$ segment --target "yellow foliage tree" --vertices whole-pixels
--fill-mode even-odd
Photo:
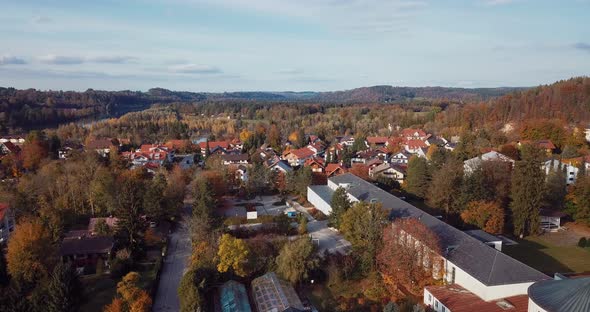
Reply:
[[[245,242],[228,234],[224,234],[221,238],[218,251],[219,261],[217,268],[219,272],[227,272],[231,267],[237,275],[243,277],[247,275],[246,268],[249,251]]]
[[[239,137],[242,142],[245,142],[251,137],[253,133],[247,129],[243,129],[240,133]]]
[[[48,274],[48,268],[52,265],[54,260],[52,243],[50,234],[46,227],[37,219],[25,219],[18,224],[8,243],[8,249],[6,257],[8,271],[13,278],[20,279],[28,282],[32,282],[40,279]]]
[[[105,307],[104,312],[117,312],[121,311],[138,312],[148,312],[151,310],[152,300],[147,292],[138,287],[140,277],[137,272],[131,272],[123,277],[122,281],[117,284],[117,292],[120,298],[114,298],[111,304]]]

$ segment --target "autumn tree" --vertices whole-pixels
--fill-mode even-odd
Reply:
[[[51,236],[44,225],[37,219],[22,219],[16,226],[8,242],[7,255],[6,254],[8,272],[13,279],[30,283],[49,276],[49,269],[54,262],[54,249],[52,245]]]
[[[121,281],[117,285],[117,291],[118,297],[113,299],[112,303],[105,308],[105,312],[125,311],[134,312],[148,312],[151,310],[152,300],[147,292],[139,287],[140,275],[136,272],[130,272],[123,277]]]
[[[375,203],[357,202],[343,214],[340,223],[340,228],[345,238],[352,244],[353,252],[356,256],[362,268],[363,272],[367,273],[373,271],[375,267],[376,255],[381,246],[382,236],[382,230],[387,218],[387,214],[383,209],[381,204]]]
[[[193,216],[197,216],[201,217],[206,216],[210,219],[214,219],[214,213],[217,203],[213,189],[211,184],[206,179],[201,177],[202,178],[198,178],[194,181],[192,194],[194,199],[192,210]]]
[[[492,201],[474,201],[469,203],[467,209],[461,213],[461,217],[464,222],[475,226],[491,234],[503,234],[505,214],[503,209],[498,202]]]
[[[229,234],[224,234],[221,238],[218,252],[219,262],[217,266],[218,271],[222,273],[232,269],[236,275],[243,277],[247,275],[246,267],[249,251],[246,243],[242,240],[234,237]]]
[[[429,189],[428,188],[427,195],[428,201],[431,206],[443,208],[447,215],[456,212],[457,193],[459,193],[463,176],[463,163],[454,159],[450,159],[437,171],[433,174]]]
[[[47,158],[49,152],[49,148],[44,134],[40,132],[36,131],[32,131],[27,138],[25,143],[22,148],[23,168],[30,170],[34,170],[38,169],[40,164],[43,159]]]
[[[139,249],[141,243],[140,238],[142,237],[141,233],[144,229],[145,225],[141,217],[143,210],[143,200],[145,189],[145,185],[142,177],[143,172],[137,169],[132,171],[126,172],[119,177],[119,183],[120,191],[117,195],[116,202],[117,206],[116,213],[118,219],[117,226],[118,233],[122,235],[125,239],[125,243],[135,252]]]
[[[377,259],[379,271],[382,275],[386,283],[394,286],[398,283],[408,290],[416,294],[421,293],[424,287],[432,280],[433,272],[442,272],[442,266],[439,256],[441,253],[440,240],[436,234],[418,220],[413,218],[407,219],[398,219],[390,226],[386,227],[383,233],[383,246],[380,250]]]
[[[346,190],[342,187],[338,187],[333,194],[331,200],[330,204],[332,211],[329,217],[330,222],[332,226],[336,228],[340,228],[341,220],[343,215],[352,205],[348,197]]]
[[[408,192],[418,197],[422,198],[426,197],[430,182],[430,178],[427,160],[423,158],[415,156],[412,156],[409,161],[407,171],[407,177],[405,182],[404,187]]]
[[[152,220],[159,221],[163,220],[168,215],[166,198],[164,197],[164,193],[167,187],[167,183],[166,178],[163,173],[157,173],[154,178],[150,181],[146,181],[146,187],[145,194],[143,198],[143,207],[144,211],[148,217]]]
[[[319,267],[319,261],[315,253],[315,247],[310,239],[306,237],[302,237],[294,241],[288,242],[281,250],[276,260],[277,268],[277,273],[292,283],[299,283],[309,278],[310,272]]]
[[[512,179],[511,197],[512,201],[510,207],[512,214],[512,221],[514,228],[514,233],[521,237],[530,233],[537,233],[540,221],[539,211],[545,191],[545,175],[541,168],[543,157],[543,152],[539,149],[531,145],[524,145],[522,149],[522,160],[516,162]]]
[[[47,287],[47,311],[54,312],[73,312],[78,310],[83,294],[82,287],[75,269],[71,264],[66,264],[59,262],[55,267],[50,277],[49,283]]]
[[[586,224],[590,224],[590,178],[586,175],[580,175],[579,173],[576,183],[572,186],[570,188],[567,195],[566,212],[572,216],[574,220],[585,223]]]

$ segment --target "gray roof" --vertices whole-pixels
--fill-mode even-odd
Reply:
[[[490,242],[495,242],[502,241],[502,239],[494,235],[488,233],[482,230],[468,230],[470,231],[465,231],[465,233],[479,240],[480,241],[485,243]]]
[[[223,312],[252,312],[249,302],[248,297],[245,286],[242,284],[232,280],[230,280],[222,285],[220,291],[220,296],[221,308]]]
[[[269,272],[264,275],[254,279],[251,284],[253,291],[253,296],[258,312],[274,312],[297,311],[303,311],[304,307],[302,303],[294,289],[290,284],[283,280],[278,278],[274,272]]]
[[[529,287],[528,292],[529,298],[544,310],[554,312],[567,312],[590,311],[590,277],[584,278],[576,278],[560,280],[549,280],[537,282]]]
[[[534,282],[550,278],[542,273],[512,258],[438,219],[410,204],[366,181],[352,174],[348,173],[331,178],[329,180],[337,184],[344,183],[350,183],[349,194],[362,201],[369,201],[374,200],[382,204],[385,209],[389,210],[391,218],[405,218],[410,217],[418,219],[438,236],[445,253],[444,257],[485,285],[490,286]]]

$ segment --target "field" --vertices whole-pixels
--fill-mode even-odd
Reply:
[[[531,236],[521,240],[517,240],[518,245],[508,246],[502,247],[505,253],[525,263],[538,270],[551,276],[555,273],[575,273],[590,272],[590,248],[581,248],[576,246],[577,239],[569,239],[564,236],[576,235],[569,230],[563,233],[551,233],[538,236]]]

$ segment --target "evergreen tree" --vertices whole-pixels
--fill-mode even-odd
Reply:
[[[82,297],[82,287],[75,270],[72,265],[60,262],[54,269],[47,287],[47,311],[54,312],[60,312],[77,311]]]
[[[161,173],[157,173],[153,180],[147,183],[147,187],[143,201],[143,207],[146,214],[150,219],[159,221],[164,219],[167,213],[166,210],[166,202],[164,194],[167,184],[165,176]]]
[[[444,209],[447,215],[448,215],[456,211],[457,194],[460,189],[463,176],[463,163],[454,159],[450,159],[437,171],[433,175],[431,183],[427,193],[429,203],[434,207],[438,207]]]
[[[405,189],[410,193],[418,197],[422,198],[426,197],[430,181],[429,171],[428,166],[426,159],[416,156],[412,156],[408,164],[407,177],[405,183]]]
[[[341,187],[338,187],[332,196],[331,200],[331,204],[332,211],[329,217],[330,222],[332,226],[336,228],[340,228],[340,221],[342,216],[352,205],[349,199],[345,189]]]
[[[200,178],[195,181],[193,192],[194,201],[193,206],[193,216],[206,216],[211,219],[214,219],[214,209],[216,205],[216,201],[214,195],[212,187],[208,181],[204,178]]]
[[[512,179],[511,196],[512,201],[509,206],[512,212],[512,220],[515,234],[521,237],[528,234],[533,234],[538,232],[540,220],[540,209],[545,190],[545,175],[541,168],[543,157],[543,152],[539,149],[531,145],[525,145],[522,149],[522,160],[516,162]]]

